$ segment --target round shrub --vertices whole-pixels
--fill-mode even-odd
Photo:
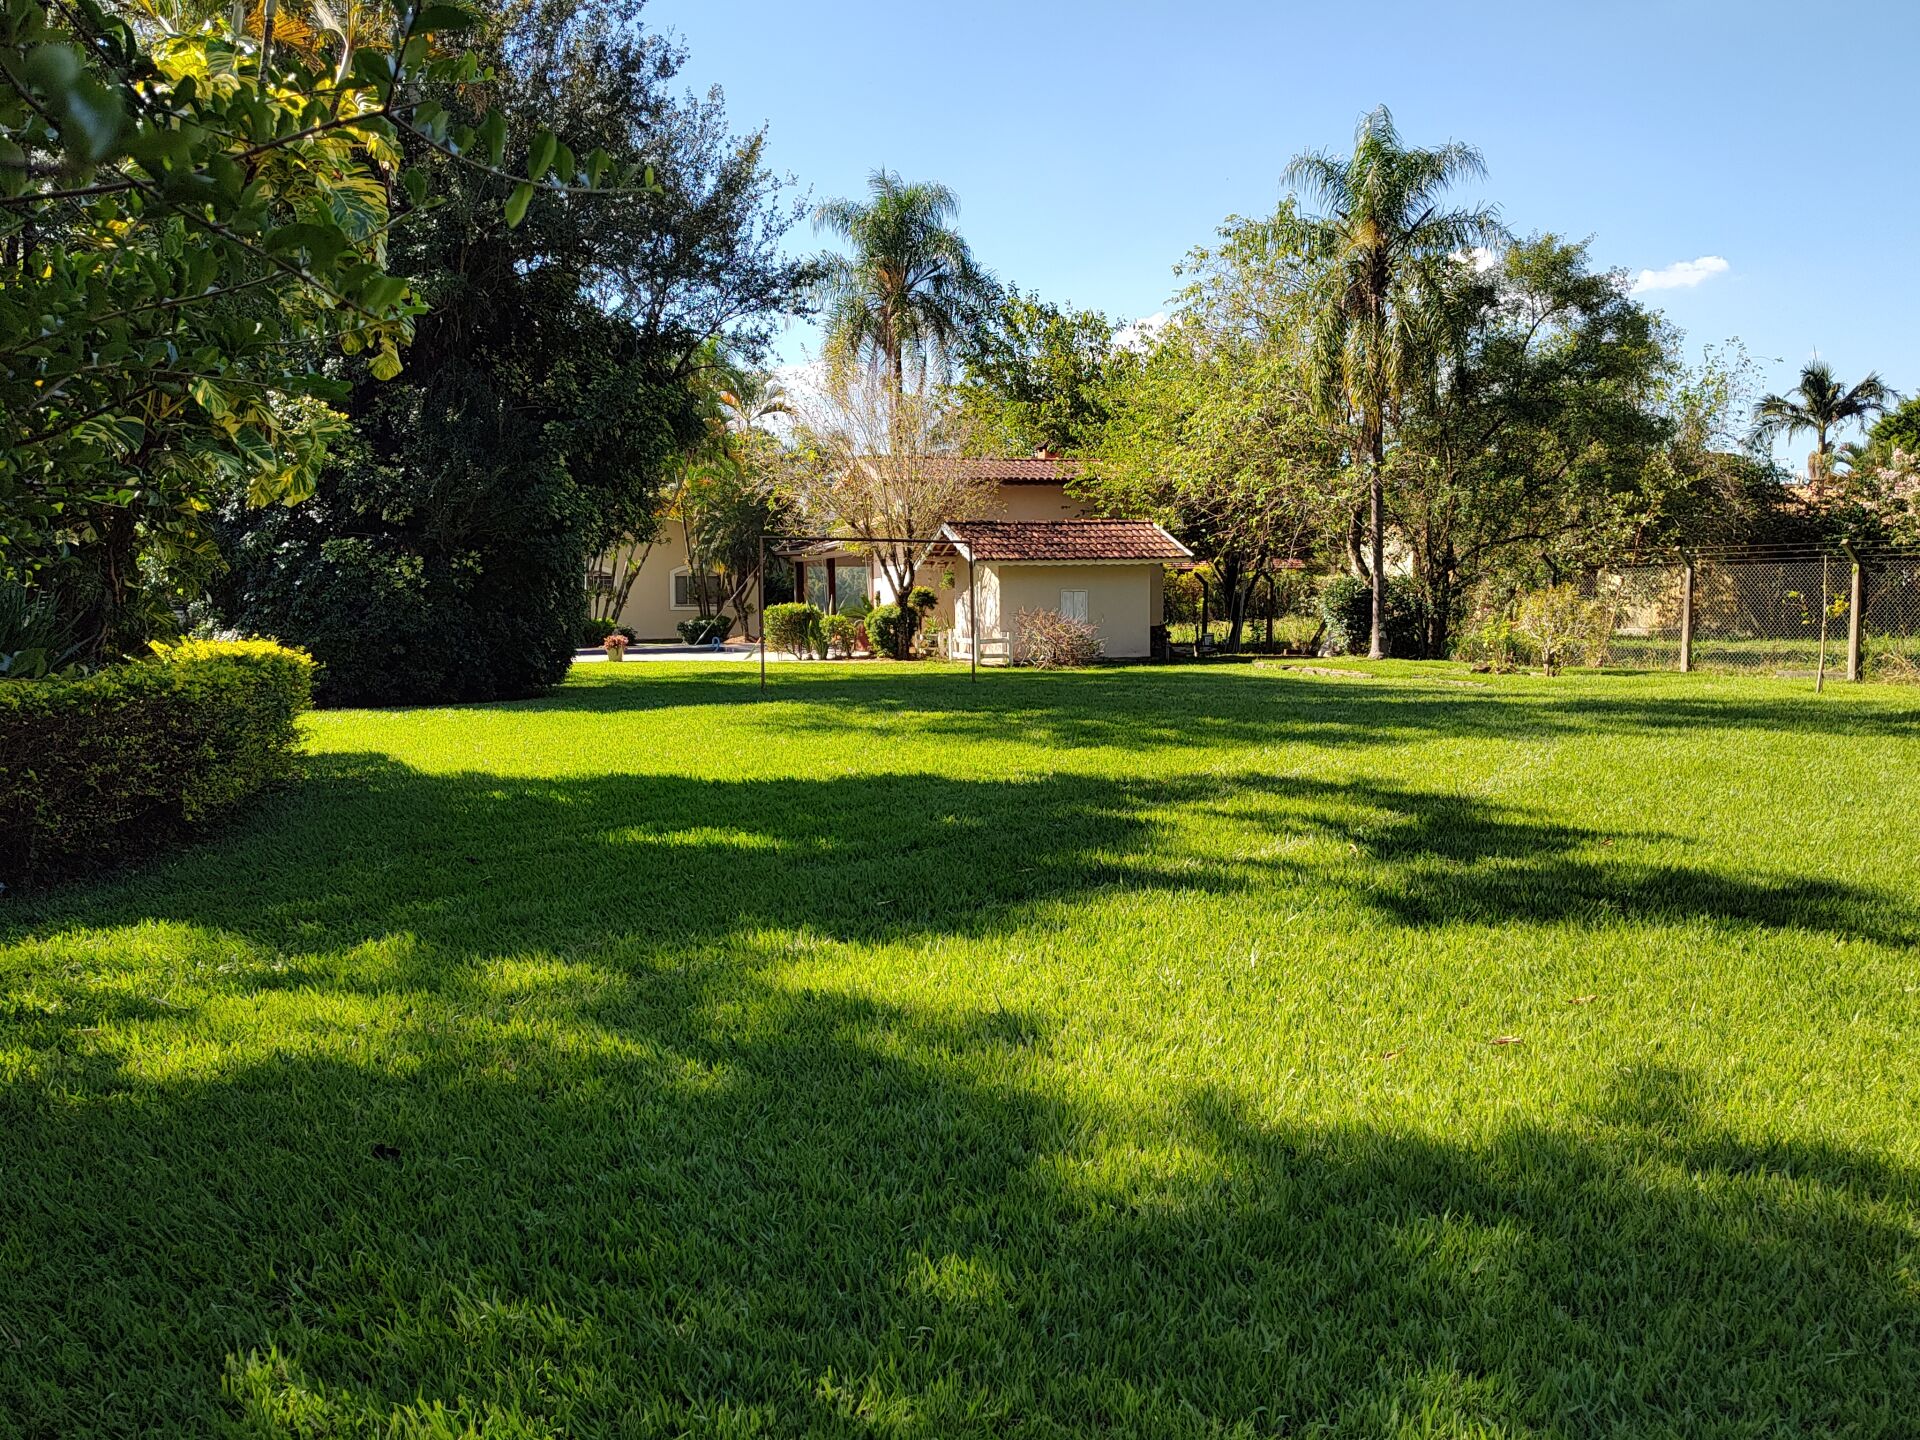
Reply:
[[[865,618],[865,625],[873,653],[903,660],[908,657],[917,625],[917,613],[890,602],[874,607]]]
[[[1583,597],[1575,585],[1565,584],[1529,593],[1519,600],[1513,628],[1531,642],[1546,673],[1553,676],[1569,661],[1597,667],[1606,663],[1611,635],[1611,615],[1605,603]]]
[[[1318,602],[1322,631],[1322,652],[1329,655],[1365,655],[1371,647],[1372,597],[1370,581],[1349,575],[1332,576],[1321,585]],[[1411,576],[1389,576],[1387,582],[1386,609],[1383,618],[1385,653],[1404,658],[1423,658],[1425,651],[1426,605],[1423,591]]]
[[[584,622],[580,632],[579,648],[600,648],[608,635],[618,628],[614,620],[597,617],[588,617]]]
[[[799,657],[814,653],[819,641],[824,613],[817,606],[798,602],[787,602],[766,607],[763,622],[765,640],[768,645]]]
[[[0,882],[6,885],[139,852],[230,811],[268,786],[296,774],[297,717],[310,706],[315,666],[307,654],[266,641],[189,641],[155,648],[153,659],[116,665],[86,676],[0,682]]]

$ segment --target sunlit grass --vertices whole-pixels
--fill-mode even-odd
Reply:
[[[1719,1435],[1911,1433],[1920,1385],[1920,865],[1920,696],[1906,690],[1678,676],[1474,677],[1454,668],[1337,662],[1370,678],[1288,673],[1285,663],[1040,675],[890,667],[778,667],[764,702],[751,667],[592,666],[542,702],[313,717],[308,780],[223,837],[158,864],[0,908],[0,1433],[370,1435]]]

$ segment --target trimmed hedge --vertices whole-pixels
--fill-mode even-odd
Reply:
[[[311,705],[314,664],[307,654],[266,641],[189,641],[155,648],[155,657],[83,676],[0,682],[0,882],[8,886],[152,848],[234,808],[263,789],[296,775],[297,717]]]

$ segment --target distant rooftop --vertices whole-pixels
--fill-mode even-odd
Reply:
[[[1171,564],[1190,559],[1190,552],[1156,523],[1135,520],[1083,519],[1050,521],[965,520],[946,523],[934,548],[960,551],[981,562],[1049,561],[1068,562],[1156,561]]]

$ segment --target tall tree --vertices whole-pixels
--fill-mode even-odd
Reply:
[[[501,0],[484,35],[512,167],[537,168],[547,148],[528,121],[553,116],[562,142],[601,137],[616,162],[650,167],[659,193],[586,206],[540,192],[502,211],[515,182],[484,171],[446,175],[445,202],[390,239],[390,260],[433,307],[418,323],[404,372],[382,387],[354,386],[345,405],[359,438],[348,462],[328,470],[311,510],[232,517],[229,618],[307,644],[326,665],[322,683],[329,700],[415,701],[533,694],[565,674],[585,615],[585,562],[621,537],[651,536],[684,454],[705,440],[713,408],[700,400],[724,347],[707,331],[745,309],[750,349],[759,307],[792,270],[775,257],[762,269],[756,227],[779,222],[778,197],[734,165],[756,164],[757,147],[717,141],[715,102],[675,95],[679,46],[640,26],[640,0]],[[725,266],[688,263],[688,252],[736,257],[743,295],[728,293]],[[456,654],[449,635],[488,637]],[[455,91],[439,98],[456,116],[467,97]],[[670,240],[640,243],[654,225],[668,227]],[[733,180],[721,182],[707,162],[718,155]],[[669,256],[661,276],[646,269],[651,254]]]
[[[1802,432],[1812,432],[1816,446],[1807,459],[1808,483],[1818,486],[1831,478],[1833,446],[1837,434],[1848,425],[1862,423],[1897,402],[1898,398],[1873,372],[1850,388],[1838,379],[1825,361],[1814,359],[1803,366],[1797,386],[1785,395],[1767,394],[1755,405],[1754,438],[1765,444],[1782,435],[1790,440]]]
[[[1385,496],[1390,523],[1404,542],[1425,600],[1425,655],[1443,657],[1462,604],[1476,589],[1518,589],[1561,582],[1626,545],[1646,507],[1646,473],[1673,430],[1659,403],[1671,368],[1671,337],[1654,316],[1624,293],[1615,275],[1591,269],[1584,245],[1546,235],[1513,245],[1490,267],[1465,258],[1449,261],[1453,274],[1429,297],[1436,361],[1404,397],[1396,444],[1387,459]]]
[[[336,404],[343,374],[393,377],[423,304],[390,262],[389,233],[426,199],[427,168],[406,161],[431,145],[444,170],[498,168],[488,140],[497,121],[455,128],[422,91],[472,85],[479,62],[437,32],[468,26],[465,10],[409,2],[394,5],[374,34],[337,26],[322,42],[296,47],[293,21],[276,47],[270,21],[235,25],[225,6],[183,6],[171,21],[154,5],[8,4],[0,13],[0,578],[36,589],[89,659],[115,659],[171,625],[182,577],[201,578],[211,562],[207,515],[223,494],[238,490],[254,505],[298,503],[311,493],[329,444],[346,430]]]
[[[959,205],[951,189],[935,182],[904,182],[897,173],[878,169],[870,175],[868,200],[834,199],[816,208],[815,227],[843,239],[851,253],[828,252],[819,257],[821,272],[815,292],[826,333],[827,360],[841,382],[863,362],[879,369],[895,397],[905,392],[910,369],[919,371],[923,380],[941,367],[976,316],[994,299],[995,286],[952,223]]]
[[[1219,245],[1194,250],[1179,268],[1191,280],[1176,299],[1171,318],[1144,353],[1125,351],[1112,359],[1101,403],[1107,412],[1093,470],[1081,487],[1103,508],[1116,514],[1151,514],[1213,567],[1229,622],[1228,647],[1237,647],[1248,602],[1278,561],[1309,556],[1340,507],[1338,436],[1315,413],[1303,348],[1311,278],[1299,242],[1290,204],[1270,221],[1231,220],[1221,229]]]
[[[1321,205],[1323,213],[1302,222],[1311,253],[1324,263],[1312,322],[1315,388],[1325,407],[1355,421],[1356,446],[1368,480],[1368,567],[1373,590],[1371,656],[1383,655],[1385,607],[1384,476],[1387,435],[1405,386],[1430,343],[1422,310],[1436,267],[1474,246],[1498,248],[1507,236],[1492,207],[1443,208],[1441,196],[1454,185],[1486,173],[1480,151],[1457,141],[1433,149],[1405,146],[1384,104],[1361,117],[1350,156],[1311,151],[1295,157],[1285,173],[1285,181]]]
[[[970,442],[984,454],[1016,454],[1028,451],[1076,452],[1095,445],[1106,415],[1101,385],[1114,353],[1115,324],[1097,311],[1063,308],[1010,289],[962,346],[962,378],[957,388],[960,404],[970,418]]]

